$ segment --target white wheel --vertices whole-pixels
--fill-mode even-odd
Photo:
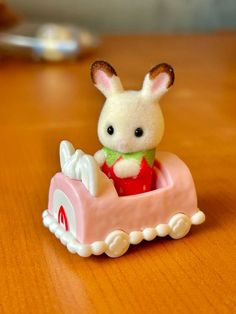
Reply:
[[[129,242],[129,238],[128,234],[122,231],[118,230],[111,232],[107,237],[105,241],[108,247],[106,251],[104,252],[110,257],[118,257],[123,255],[128,249],[130,244]]]
[[[191,226],[191,221],[185,214],[179,213],[171,217],[171,218],[168,224],[171,230],[169,234],[173,239],[179,239],[185,236],[189,231]]]

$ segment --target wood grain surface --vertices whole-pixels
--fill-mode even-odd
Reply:
[[[93,54],[76,62],[55,64],[33,63],[29,61],[2,59],[0,63],[0,140],[0,172],[0,313],[7,313],[235,313],[236,253],[235,247],[236,215],[236,39],[236,33],[200,35],[104,36],[102,46]],[[96,125],[103,98],[90,82],[89,71],[90,63],[96,59],[104,59],[112,63],[121,77],[126,89],[139,89],[145,74],[155,63],[168,62],[174,67],[176,74],[176,83],[161,103],[166,123],[166,132],[159,149],[174,152],[184,160],[190,168],[195,181],[199,199],[199,206],[206,214],[207,220],[202,226],[192,228],[189,234],[181,240],[159,239],[131,247],[126,255],[115,260],[105,256],[84,258],[71,254],[60,243],[42,224],[41,213],[47,206],[49,180],[59,169],[58,146],[61,139],[68,139],[88,153],[93,153],[100,147],[96,135]]]

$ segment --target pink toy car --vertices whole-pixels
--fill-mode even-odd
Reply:
[[[118,257],[124,254],[128,249],[130,244],[138,244],[143,240],[152,241],[156,236],[163,237],[167,235],[175,239],[183,238],[189,231],[191,226],[201,224],[205,219],[204,213],[198,209],[196,193],[192,177],[188,168],[176,155],[164,152],[157,152],[156,159],[159,165],[155,169],[157,176],[156,189],[145,193],[129,196],[118,196],[112,181],[101,171],[102,189],[98,197],[91,195],[81,181],[72,179],[59,172],[51,180],[48,209],[43,212],[43,224],[66,246],[70,252],[78,254],[86,258],[92,254],[99,255],[105,252],[109,257]]]

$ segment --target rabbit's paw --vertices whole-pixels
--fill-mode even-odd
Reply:
[[[103,150],[102,149],[98,151],[94,154],[94,157],[100,167],[105,163],[106,156],[105,155]]]
[[[114,166],[114,172],[117,177],[122,178],[135,177],[139,174],[140,168],[140,167],[139,163],[135,160],[119,160]]]

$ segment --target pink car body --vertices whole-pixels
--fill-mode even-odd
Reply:
[[[127,250],[130,244],[138,244],[144,239],[150,241],[156,237],[169,235],[176,239],[183,237],[188,233],[192,224],[201,224],[205,219],[204,213],[198,209],[196,192],[193,180],[190,172],[186,165],[174,154],[159,151],[156,156],[159,166],[156,170],[157,174],[156,190],[136,195],[119,197],[112,181],[103,173],[102,188],[99,196],[94,198],[80,181],[71,179],[59,172],[52,178],[50,186],[48,210],[43,212],[43,222],[61,241],[72,252],[83,256],[98,255],[104,253],[112,257],[122,256]]]

